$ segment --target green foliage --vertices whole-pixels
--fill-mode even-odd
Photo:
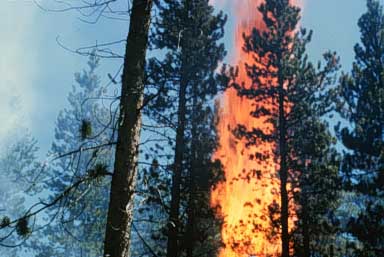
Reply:
[[[31,230],[29,226],[28,218],[21,218],[16,224],[16,233],[21,237],[25,238],[29,236],[31,232]]]
[[[303,250],[303,246],[305,237],[310,240],[309,245],[311,254],[324,254],[328,252],[329,247],[335,245],[335,240],[340,230],[340,222],[335,214],[340,202],[340,196],[339,156],[334,148],[335,139],[333,138],[328,130],[328,125],[315,116],[303,122],[295,129],[295,133],[292,143],[295,155],[294,159],[290,161],[292,168],[298,172],[297,179],[294,185],[301,190],[294,194],[294,198],[299,207],[297,211],[298,219],[294,233],[295,251],[298,256],[307,256]]]
[[[25,243],[39,256],[53,256],[57,257],[74,256],[92,257],[102,256],[110,186],[110,176],[106,176],[113,162],[114,152],[114,146],[99,148],[95,146],[106,144],[115,139],[112,135],[110,110],[106,108],[100,100],[105,92],[105,88],[101,87],[97,69],[99,65],[99,59],[94,51],[89,57],[87,68],[81,72],[75,73],[75,83],[67,98],[69,106],[59,113],[55,130],[55,136],[52,144],[51,153],[61,155],[65,153],[72,152],[70,156],[65,156],[56,160],[48,166],[46,172],[41,173],[44,189],[52,200],[79,179],[85,178],[84,182],[66,194],[64,200],[58,205],[48,209],[48,223],[36,232],[37,236],[33,236]],[[82,149],[94,146],[94,150],[88,152]]]
[[[9,217],[8,216],[4,216],[1,220],[0,224],[0,228],[5,228],[9,226],[11,221]]]
[[[38,151],[37,142],[29,133],[18,129],[14,133],[8,136],[10,142],[2,145],[0,160],[0,179],[1,183],[0,190],[0,212],[6,214],[0,217],[0,237],[1,245],[12,246],[18,245],[24,241],[29,236],[31,228],[23,222],[19,224],[12,222],[25,215],[25,210],[26,194],[33,192],[40,188],[31,186],[32,177],[36,176],[35,171],[40,169],[36,156]],[[25,244],[18,247],[0,247],[0,256],[9,257],[17,256],[25,250]]]
[[[384,57],[384,17],[383,8],[377,0],[367,0],[367,12],[361,16],[358,23],[361,34],[361,42],[355,46],[355,60],[350,74],[344,74],[340,80],[339,93],[339,113],[351,123],[350,127],[342,128],[337,126],[338,134],[344,145],[349,151],[345,153],[342,168],[345,178],[345,188],[350,191],[355,192],[356,196],[361,198],[366,208],[356,217],[351,218],[347,231],[357,238],[363,245],[362,249],[356,251],[359,256],[382,256],[384,252],[384,238],[383,234],[384,226],[382,221],[384,217],[383,206],[384,189],[383,185],[384,169],[384,69],[383,61]]]
[[[88,173],[89,177],[93,180],[91,181],[100,185],[98,186],[102,185],[102,183],[105,177],[108,173],[108,165],[104,163],[96,163],[94,167],[88,171]]]
[[[384,205],[375,203],[369,203],[366,208],[365,213],[358,216],[358,218],[351,218],[348,225],[349,230],[356,236],[359,241],[363,243],[363,248],[357,250],[359,256],[364,257],[372,257],[384,253],[381,247],[384,243],[382,235],[384,232],[384,226],[382,225],[384,218]]]
[[[292,238],[297,256],[322,255],[326,253],[324,248],[333,243],[333,237],[337,231],[337,224],[333,224],[330,217],[337,206],[339,178],[338,173],[338,158],[333,146],[335,141],[328,130],[328,124],[323,121],[323,117],[334,109],[334,91],[331,86],[336,82],[336,73],[339,68],[339,60],[335,53],[328,52],[324,54],[324,66],[319,63],[318,67],[309,61],[306,52],[306,47],[312,36],[312,32],[308,32],[304,29],[297,31],[300,14],[300,9],[290,4],[288,0],[268,0],[258,7],[266,26],[266,30],[254,29],[251,34],[244,36],[244,51],[254,57],[254,63],[245,63],[245,68],[252,84],[246,85],[238,79],[235,72],[228,72],[232,77],[233,85],[239,95],[254,101],[254,108],[249,115],[255,118],[263,118],[274,127],[271,131],[266,131],[256,128],[248,129],[240,124],[234,132],[237,137],[246,139],[249,145],[257,145],[263,142],[273,142],[276,146],[274,153],[269,155],[264,152],[256,153],[249,158],[256,161],[263,161],[267,159],[272,159],[279,162],[280,166],[279,174],[271,174],[272,177],[278,176],[283,184],[287,183],[291,185],[292,189],[288,194],[295,201],[297,208],[296,212],[298,220],[295,229],[290,236],[282,236],[283,244],[288,238]],[[282,207],[279,211],[275,204],[271,203],[268,214],[272,225],[271,234],[284,233],[283,222],[288,219]],[[281,199],[287,196],[281,192]],[[250,176],[258,175],[249,171]],[[281,218],[277,221],[276,214]],[[287,256],[288,252],[282,255]]]
[[[108,165],[103,163],[97,163],[93,168],[88,171],[89,176],[93,178],[96,178],[104,176],[108,173]]]
[[[90,121],[86,120],[82,120],[80,128],[80,131],[81,139],[84,140],[88,138],[92,135],[92,125]]]
[[[178,256],[213,256],[220,243],[220,221],[216,220],[214,212],[209,206],[209,190],[220,178],[220,164],[212,163],[211,156],[216,146],[215,123],[215,112],[213,104],[213,97],[224,87],[215,75],[218,64],[223,58],[225,54],[224,45],[218,41],[224,36],[224,26],[226,19],[222,12],[215,13],[213,7],[205,0],[190,1],[186,0],[165,0],[159,7],[159,17],[155,19],[151,39],[151,47],[164,50],[164,58],[150,59],[147,66],[147,90],[145,99],[150,100],[144,111],[148,118],[161,128],[156,131],[156,138],[165,142],[160,148],[154,144],[148,147],[149,151],[145,152],[145,159],[153,160],[149,167],[143,170],[141,179],[146,181],[145,191],[147,195],[143,200],[146,204],[139,210],[140,218],[151,215],[158,218],[158,223],[152,226],[144,225],[139,229],[141,233],[151,232],[146,235],[147,240],[154,248],[160,257],[167,254],[165,250],[168,236],[168,224],[175,224],[178,230],[177,237],[179,248]],[[178,210],[180,214],[176,221],[168,221],[172,201],[170,189],[180,187],[180,205]],[[182,167],[180,186],[171,180],[176,164]],[[183,149],[181,158],[175,164],[176,149]],[[144,130],[151,133],[151,129],[144,126]],[[176,141],[175,130],[180,135]]]

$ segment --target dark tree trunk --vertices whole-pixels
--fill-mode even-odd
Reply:
[[[186,117],[187,113],[186,98],[189,77],[189,61],[186,47],[188,43],[185,37],[188,38],[184,33],[188,33],[188,31],[183,31],[181,41],[181,65],[180,84],[178,100],[178,120],[176,132],[176,137],[175,154],[171,193],[171,206],[168,227],[169,225],[167,248],[167,257],[179,257],[179,230],[181,225],[179,220],[180,202],[181,178],[183,167],[185,143],[184,136],[185,138]],[[186,18],[188,17],[189,9],[189,1],[187,0],[186,3]]]
[[[196,194],[196,183],[195,179],[196,169],[196,160],[194,156],[193,156],[191,161],[192,165],[189,176],[189,192],[190,196],[189,197],[187,209],[187,219],[186,240],[185,244],[186,248],[186,257],[193,257],[193,251],[195,243],[196,238],[195,231],[195,221],[196,223],[195,214],[195,206],[194,206]],[[192,154],[195,155],[194,151]],[[193,145],[192,148],[194,148]]]
[[[141,110],[143,102],[144,80],[144,72],[152,5],[152,0],[133,0],[131,12],[129,31],[127,41],[122,79],[122,86],[120,104],[120,111],[117,143],[115,157],[114,171],[112,179],[104,247],[104,257],[126,257],[130,256],[131,225],[133,217],[133,198],[137,171],[138,149],[141,126]]]
[[[190,172],[190,193],[189,202],[187,207],[188,209],[187,213],[188,219],[187,224],[186,235],[186,239],[187,239],[185,243],[186,249],[186,257],[193,257],[193,252],[195,244],[195,220],[196,222],[195,215],[195,210],[194,205],[196,192],[195,181],[195,171],[196,171],[193,166]]]
[[[289,243],[288,220],[289,214],[288,207],[288,203],[287,180],[288,176],[287,159],[287,149],[286,135],[287,133],[286,128],[285,107],[284,103],[285,99],[284,80],[280,70],[278,79],[279,83],[279,121],[278,129],[279,141],[280,167],[280,181],[281,213],[281,218],[282,253],[282,257],[289,257]],[[279,66],[282,67],[282,65]]]
[[[167,247],[167,257],[178,257],[179,248],[178,245],[178,235],[180,223],[179,220],[180,198],[181,177],[182,173],[184,157],[184,138],[186,119],[186,91],[188,83],[186,79],[187,72],[187,68],[185,67],[186,59],[184,55],[183,56],[182,66],[181,68],[182,72],[179,93],[178,120],[176,135],[175,156],[173,174],[172,180],[171,197],[171,206],[168,226],[169,226],[168,238]]]
[[[186,234],[186,257],[193,257],[193,251],[195,243],[196,238],[195,231],[195,206],[194,206],[196,194],[197,194],[196,185],[197,161],[197,146],[198,142],[197,133],[197,124],[198,120],[196,119],[196,115],[198,111],[197,108],[197,95],[196,88],[197,86],[194,82],[193,95],[192,123],[191,134],[191,140],[192,138],[191,147],[191,161],[189,177],[189,196],[187,210],[187,217],[188,215]]]
[[[330,249],[330,257],[334,257],[334,248],[333,244],[331,244]]]

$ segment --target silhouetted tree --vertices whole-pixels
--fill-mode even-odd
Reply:
[[[335,213],[339,203],[340,186],[339,165],[339,156],[335,148],[336,141],[331,135],[328,128],[328,123],[324,122],[316,113],[316,110],[312,110],[307,101],[303,100],[300,104],[306,112],[300,115],[302,118],[300,124],[294,128],[290,144],[293,151],[292,157],[289,162],[291,169],[296,171],[296,179],[293,183],[293,193],[297,209],[297,222],[293,234],[296,256],[310,257],[319,255],[323,256],[327,254],[330,245],[336,245],[335,238],[340,229],[339,227],[340,223]]]
[[[344,74],[341,79],[340,88],[340,98],[342,105],[339,113],[352,124],[340,130],[339,134],[345,147],[349,150],[345,155],[342,167],[346,180],[347,189],[352,190],[363,195],[366,208],[357,218],[352,218],[349,225],[349,231],[363,244],[363,248],[359,251],[358,256],[380,256],[384,254],[384,241],[383,232],[384,206],[383,199],[384,185],[383,181],[384,175],[384,20],[383,9],[379,2],[374,0],[367,0],[367,12],[361,16],[358,23],[361,34],[361,42],[355,46],[355,59],[351,74]]]
[[[173,172],[168,177],[172,177],[171,181],[164,180],[165,185],[170,182],[171,192],[170,198],[165,198],[166,207],[164,211],[169,212],[167,234],[167,256],[210,256],[219,246],[213,246],[218,237],[208,237],[219,225],[215,220],[213,211],[209,208],[209,187],[215,183],[214,175],[219,165],[212,163],[210,158],[216,146],[214,107],[213,98],[221,88],[221,82],[214,76],[219,63],[225,55],[224,46],[219,41],[223,36],[223,28],[227,18],[222,13],[214,14],[214,8],[206,1],[199,1],[182,0],[180,1],[164,1],[160,7],[159,17],[154,24],[155,29],[152,39],[152,47],[164,50],[164,59],[151,59],[148,66],[148,100],[152,95],[156,97],[154,101],[150,102],[146,111],[149,117],[157,122],[158,126],[163,126],[174,133],[166,137],[170,142],[165,151],[174,151],[171,157],[173,161],[172,165],[160,165],[165,173]],[[164,161],[156,157],[158,161],[164,163]]]

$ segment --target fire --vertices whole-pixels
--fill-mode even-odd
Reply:
[[[224,220],[222,231],[222,238],[225,245],[221,250],[219,257],[280,256],[281,250],[280,231],[273,230],[268,210],[272,206],[279,208],[280,198],[279,191],[278,166],[271,157],[260,162],[253,157],[257,151],[273,157],[274,144],[262,142],[256,146],[246,146],[246,140],[239,140],[232,134],[238,124],[244,125],[247,129],[258,128],[269,132],[273,127],[262,118],[257,119],[249,116],[254,107],[255,102],[239,97],[234,89],[229,89],[224,94],[221,100],[221,109],[218,127],[219,141],[220,146],[212,158],[221,160],[224,167],[225,176],[226,180],[211,190],[211,206],[219,208],[219,214]],[[232,5],[236,19],[236,29],[231,61],[239,66],[239,75],[238,80],[250,84],[244,68],[244,63],[253,63],[252,57],[243,52],[242,48],[244,43],[242,34],[249,34],[254,27],[261,29],[266,28],[257,9],[264,0],[235,0]],[[221,5],[232,0],[216,0],[215,4]],[[262,104],[268,105],[268,102]]]

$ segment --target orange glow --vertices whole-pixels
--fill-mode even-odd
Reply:
[[[267,132],[273,129],[272,125],[265,122],[264,118],[252,118],[249,113],[255,109],[253,101],[238,97],[235,89],[228,89],[221,98],[221,107],[218,127],[219,141],[220,146],[213,158],[221,160],[224,167],[225,176],[226,180],[211,190],[211,205],[218,208],[218,213],[224,220],[222,231],[222,238],[225,245],[220,252],[220,257],[280,256],[281,249],[280,230],[273,232],[268,209],[271,204],[280,205],[280,194],[278,174],[278,165],[273,158],[274,143],[261,142],[255,146],[246,147],[246,140],[239,140],[233,135],[233,131],[239,124],[243,125],[249,130],[257,128]],[[255,27],[261,29],[265,27],[260,14],[256,8],[265,0],[215,0],[216,5],[232,4],[232,9],[236,18],[236,29],[234,37],[234,48],[230,51],[232,63],[238,65],[239,69],[238,81],[244,81],[246,86],[250,86],[250,81],[246,74],[244,63],[253,63],[253,58],[242,51],[244,41],[242,35],[247,34]],[[273,157],[262,161],[249,157],[261,152]],[[272,106],[267,102],[263,102],[265,107]],[[294,224],[291,219],[290,225]]]

